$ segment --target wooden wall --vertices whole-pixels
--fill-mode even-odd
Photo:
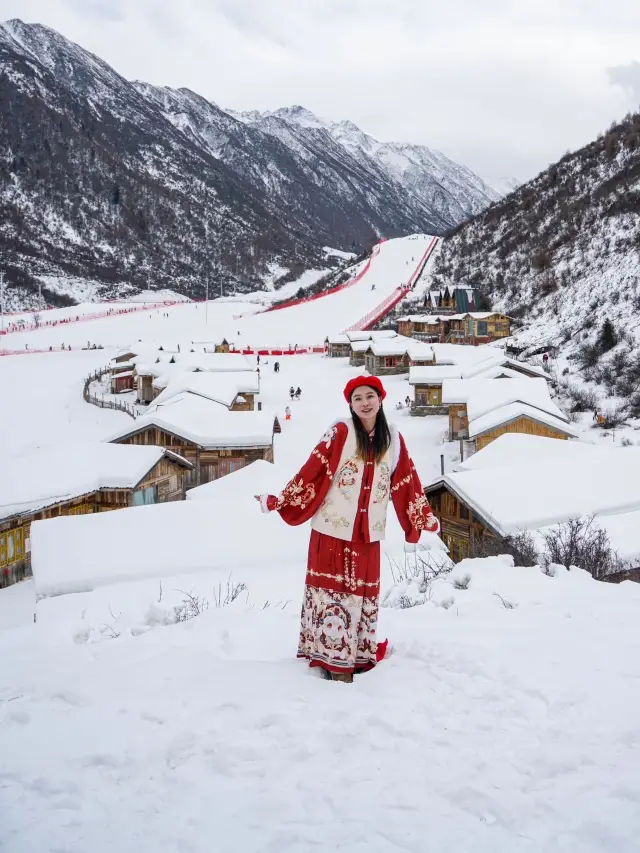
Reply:
[[[466,403],[453,403],[449,405],[449,437],[451,441],[461,437],[465,437],[468,429],[469,424]]]
[[[186,479],[186,487],[190,488],[196,485],[200,485],[227,474],[256,460],[273,461],[273,445],[260,448],[233,447],[210,450],[205,450],[192,443],[151,426],[143,431],[123,439],[120,443],[140,445],[154,445],[163,447],[182,456],[193,464],[197,470],[189,472]]]
[[[558,439],[567,440],[570,436],[544,424],[542,424],[526,416],[523,416],[507,424],[501,425],[483,434],[476,437],[475,442],[476,450],[480,450],[485,447],[501,435],[508,433],[516,433],[539,436]]]
[[[468,506],[443,487],[427,495],[434,513],[441,523],[441,537],[449,549],[449,555],[454,562],[458,562],[471,555],[474,544],[482,540],[495,539],[494,535],[472,511]]]
[[[433,385],[425,383],[423,384],[415,384],[415,406],[442,406],[442,384]]]
[[[386,375],[395,375],[409,372],[409,359],[407,353],[403,356],[377,356],[367,353],[365,357],[365,362],[366,368],[371,375],[381,376]]]

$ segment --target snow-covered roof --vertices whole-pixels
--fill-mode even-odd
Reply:
[[[407,347],[418,342],[411,338],[403,336],[397,336],[393,338],[379,340],[372,340],[370,344],[370,349],[375,356],[389,356],[404,355],[407,351]]]
[[[572,518],[593,515],[597,524],[606,528],[613,546],[623,556],[640,553],[640,448],[605,448],[580,442],[570,442],[520,435],[504,435],[463,463],[465,469],[446,474],[435,482],[445,483],[494,528],[500,535],[512,535],[522,531],[536,530],[564,522]]]
[[[344,333],[349,341],[378,340],[398,337],[397,334],[394,330],[376,330],[372,331],[347,331]]]
[[[558,418],[548,412],[521,402],[515,402],[510,404],[496,408],[485,414],[474,419],[469,419],[468,433],[470,438],[476,437],[498,426],[510,423],[521,417],[526,417],[573,437],[579,435],[579,431],[566,420]]]
[[[467,365],[484,363],[486,367],[490,364],[498,364],[505,361],[502,353],[488,346],[480,346],[476,347],[447,343],[440,343],[436,342],[427,344],[422,344],[434,349],[436,356],[436,360],[437,364],[454,364]]]
[[[201,396],[227,407],[231,406],[238,395],[242,393],[259,393],[260,380],[256,370],[245,372],[220,373],[200,372],[182,372],[168,380],[165,388],[154,401],[154,407],[161,405],[179,394],[187,392]]]
[[[231,493],[240,491],[250,495],[270,493],[278,494],[290,476],[290,472],[285,471],[273,464],[264,460],[257,460],[223,477],[189,490],[186,494],[187,500],[204,501],[226,500]]]
[[[450,315],[448,319],[453,320],[461,320],[470,317],[476,320],[482,320],[496,315],[503,316],[501,312],[495,311],[488,312],[467,312],[458,314]]]
[[[434,315],[430,314],[426,315],[418,314],[408,315],[398,318],[398,322],[405,322],[420,323],[437,325],[442,320],[448,319],[447,315]]]
[[[337,334],[332,334],[327,336],[328,343],[333,345],[344,344],[349,344],[350,340],[345,333],[339,333]],[[363,338],[358,338],[356,339],[360,340]]]
[[[507,369],[499,367],[499,363],[492,359],[477,360],[459,364],[454,364],[438,362],[434,365],[423,365],[410,367],[409,376],[409,383],[413,385],[420,384],[442,384],[445,380],[476,381],[476,379],[492,378],[497,375],[503,375]],[[453,402],[465,402],[465,400],[448,400],[446,404]],[[523,378],[518,374],[514,374],[514,378]]]
[[[352,341],[350,345],[352,352],[366,352],[370,345],[370,340],[364,340],[362,341]]]
[[[525,371],[530,374],[549,380],[549,375],[544,370],[544,369],[528,362],[524,362],[509,358],[504,358],[504,363],[507,367],[512,368],[517,372],[521,372]]]
[[[129,370],[111,374],[111,380],[118,380],[122,378],[130,377],[134,374],[132,370]]]
[[[156,351],[152,353],[146,353],[133,359],[137,374],[158,377],[175,368],[174,365],[179,365],[179,370],[193,371],[198,370],[214,372],[251,371],[254,366],[245,355],[238,353],[208,353],[188,352],[172,353],[164,351]],[[159,362],[155,361],[159,358]]]
[[[0,518],[35,511],[101,489],[126,489],[135,487],[165,455],[191,468],[190,463],[179,456],[160,447],[116,445],[99,442],[75,443],[71,444],[56,444],[43,447],[4,463],[0,469]]]
[[[421,341],[412,340],[406,347],[410,359],[415,360],[431,360],[435,361],[435,350],[431,344]]]
[[[462,368],[455,365],[435,365],[433,366],[424,366],[410,367],[409,374],[409,384],[413,385],[424,384],[442,385],[445,380],[461,378],[462,372]]]
[[[443,404],[466,403],[469,420],[474,420],[494,410],[516,402],[523,403],[546,412],[563,421],[567,421],[566,416],[551,399],[547,382],[541,378],[513,378],[506,381],[480,377],[469,379],[453,379],[443,384]]]
[[[161,429],[207,449],[226,447],[263,447],[272,445],[274,420],[272,413],[250,411],[232,412],[217,403],[192,393],[184,392],[159,405],[157,403],[133,424],[113,435],[109,441],[116,441],[151,426]]]
[[[580,440],[570,441],[560,441],[556,439],[539,436],[515,433],[507,433],[492,442],[484,448],[456,466],[456,471],[471,470],[484,470],[521,464],[531,458],[540,458],[549,464],[570,459],[576,464],[584,464],[597,453],[609,453],[612,449],[601,445],[595,445]]]

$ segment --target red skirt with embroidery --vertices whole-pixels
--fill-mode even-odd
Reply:
[[[311,534],[298,655],[309,660],[310,666],[321,666],[333,672],[365,671],[375,666],[378,658],[377,623],[380,582],[380,542],[350,541],[337,539],[312,530]]]

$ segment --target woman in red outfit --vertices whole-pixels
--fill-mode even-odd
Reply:
[[[386,393],[378,377],[360,376],[350,381],[344,389],[344,396],[350,408],[351,418],[338,422],[329,429],[302,468],[278,496],[257,496],[264,512],[277,511],[286,523],[297,526],[311,519],[311,534],[298,656],[307,659],[311,666],[320,666],[333,680],[352,681],[353,674],[371,669],[385,654],[376,639],[380,578],[380,541],[384,539],[388,501],[392,501],[407,542],[417,543],[423,530],[438,532],[439,524],[432,512],[402,437],[395,427],[387,422],[382,405]]]

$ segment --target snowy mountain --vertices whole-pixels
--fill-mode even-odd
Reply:
[[[447,222],[458,223],[479,212],[504,194],[488,185],[468,168],[452,161],[443,154],[424,146],[401,143],[383,143],[363,131],[351,121],[332,122],[321,119],[303,107],[298,105],[262,113],[256,111],[234,114],[247,122],[287,141],[289,128],[296,127],[312,135],[323,133],[339,144],[352,158],[365,166],[382,172],[402,186],[416,199]],[[289,127],[282,129],[281,122]]]
[[[640,190],[640,113],[628,116],[586,147],[570,154],[471,221],[458,227],[444,242],[434,266],[434,286],[466,282],[478,288],[500,310],[520,319],[524,325],[516,338],[531,348],[559,344],[578,370],[580,380],[592,381],[595,394],[624,398],[627,411],[640,414]],[[612,325],[603,332],[607,318]]]
[[[0,244],[13,307],[32,305],[38,281],[49,304],[69,301],[79,280],[97,297],[109,297],[146,289],[169,288],[191,296],[203,295],[206,279],[243,292],[259,289],[274,268],[291,271],[327,267],[325,247],[359,252],[380,235],[391,237],[419,231],[439,234],[496,198],[472,172],[430,151],[409,146],[383,146],[348,123],[329,126],[297,106],[270,114],[249,113],[239,118],[187,89],[173,90],[125,80],[106,63],[47,27],[13,20],[0,25],[0,83],[3,93],[0,127]],[[391,162],[394,149],[407,149],[401,162]]]
[[[483,176],[482,180],[500,196],[504,196],[508,195],[520,186],[523,182],[515,177],[500,175],[498,176]]]

